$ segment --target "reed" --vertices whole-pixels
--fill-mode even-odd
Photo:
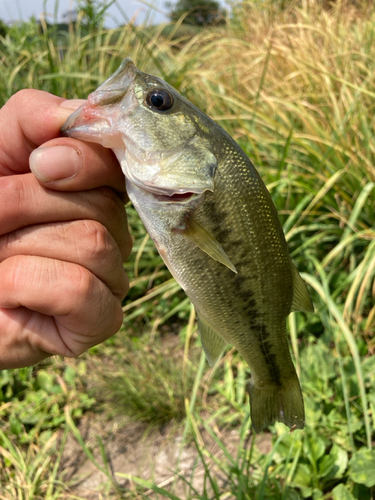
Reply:
[[[177,499],[175,485],[184,482],[188,498],[240,499],[261,498],[370,498],[374,493],[374,472],[375,358],[371,357],[375,347],[375,150],[374,133],[375,61],[372,50],[375,37],[375,9],[370,5],[355,8],[351,3],[338,2],[330,8],[315,0],[292,3],[286,10],[273,1],[233,3],[231,16],[226,25],[187,33],[180,23],[167,27],[128,24],[109,31],[100,16],[92,25],[82,16],[65,31],[46,24],[26,23],[11,28],[6,37],[0,40],[0,102],[24,87],[38,88],[70,98],[85,97],[113,72],[125,56],[130,56],[141,70],[161,76],[225,128],[236,139],[257,166],[270,191],[280,215],[293,260],[311,289],[316,315],[293,314],[289,321],[292,347],[306,402],[306,429],[289,434],[281,423],[273,426],[273,451],[262,455],[251,436],[246,385],[250,372],[233,350],[228,351],[217,366],[210,371],[196,355],[198,343],[192,308],[162,262],[133,209],[129,207],[129,219],[135,241],[132,255],[125,267],[130,277],[130,293],[124,304],[124,331],[118,339],[91,350],[91,360],[84,358],[85,367],[94,361],[98,379],[93,391],[102,394],[104,381],[108,392],[116,395],[116,409],[130,418],[160,425],[174,418],[186,420],[181,435],[195,444],[198,461],[205,472],[202,492],[193,487],[195,468],[187,474],[174,472],[168,487],[141,478],[131,477],[133,494]],[[28,431],[18,415],[21,428],[10,437],[0,433],[2,459],[1,482],[14,474],[15,458],[25,453],[19,441]],[[3,372],[0,376],[2,426],[9,430],[20,402],[16,382]],[[162,358],[163,328],[172,328],[179,324],[180,354],[171,367]],[[236,456],[232,456],[216,431],[229,426],[238,430],[241,445]],[[47,461],[40,466],[51,475],[48,498],[63,498],[56,468]],[[97,461],[80,436],[79,430],[68,410],[64,425],[77,437],[90,460]],[[131,493],[120,491],[109,467],[103,466],[115,499]],[[25,459],[15,475],[29,485],[31,467]],[[98,410],[113,413],[113,397],[101,398]],[[11,491],[14,498],[27,498],[13,480],[1,499]],[[213,455],[207,443],[213,439],[219,452]],[[106,465],[105,451],[101,443],[97,451]],[[152,376],[160,383],[145,389]],[[124,362],[129,368],[124,379]],[[50,450],[54,440],[44,445]],[[361,478],[358,470],[368,471]]]

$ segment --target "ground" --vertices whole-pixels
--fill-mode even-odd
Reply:
[[[183,426],[170,425],[151,430],[144,424],[129,423],[124,426],[120,418],[104,423],[100,418],[88,416],[81,421],[80,432],[87,445],[95,449],[94,455],[99,464],[103,464],[97,444],[98,437],[102,438],[110,467],[115,476],[119,473],[153,480],[157,485],[171,490],[182,500],[190,497],[185,483],[179,476],[191,479],[191,474],[194,469],[193,487],[201,492],[203,486],[204,468],[200,461],[196,447],[192,444],[183,446],[182,441]],[[62,463],[67,483],[71,484],[70,494],[88,500],[111,499],[116,497],[115,491],[105,492],[108,481],[104,473],[100,472],[88,458],[74,438],[70,436],[66,445]],[[226,444],[229,453],[236,455],[240,432],[236,429],[221,431],[220,439]],[[271,449],[271,438],[269,434],[262,434],[256,437],[256,444],[262,453],[268,453]],[[202,433],[203,437],[209,450],[218,458],[224,453],[207,433]],[[119,485],[129,490],[136,489],[131,480],[117,477]],[[219,471],[217,471],[218,481],[222,483]],[[145,495],[151,495],[152,491],[148,491]]]

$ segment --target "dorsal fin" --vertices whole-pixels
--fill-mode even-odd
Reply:
[[[197,312],[198,330],[202,344],[208,362],[212,367],[219,358],[226,345],[227,344]]]
[[[293,282],[293,297],[291,309],[291,312],[295,311],[314,312],[314,307],[310,296],[305,283],[299,274],[298,270],[292,262]]]

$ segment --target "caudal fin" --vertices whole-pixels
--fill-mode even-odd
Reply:
[[[262,431],[264,427],[274,423],[276,420],[284,423],[291,428],[303,428],[305,421],[304,406],[302,394],[297,376],[284,382],[283,385],[270,385],[259,388],[254,385],[251,386],[250,391],[251,418],[254,429],[257,433]]]

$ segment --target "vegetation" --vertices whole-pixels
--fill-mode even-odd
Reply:
[[[225,21],[225,11],[216,0],[180,0],[176,3],[167,2],[166,5],[170,10],[169,17],[172,21],[176,22],[181,18],[184,23],[200,26],[205,26],[221,24]]]
[[[160,75],[224,127],[237,140],[257,166],[270,191],[279,212],[292,256],[310,288],[317,313],[313,314],[293,313],[289,319],[291,344],[306,403],[306,429],[292,433],[280,423],[272,427],[270,452],[265,450],[252,436],[246,385],[250,370],[234,351],[230,349],[216,367],[209,369],[200,353],[193,311],[187,299],[168,273],[133,209],[129,207],[129,219],[134,237],[134,249],[126,268],[131,280],[131,290],[124,306],[124,330],[77,360],[55,359],[33,368],[0,372],[0,499],[49,499],[80,498],[73,487],[79,478],[69,475],[64,465],[66,442],[74,438],[103,479],[96,498],[283,499],[370,499],[375,497],[375,356],[375,212],[374,71],[375,10],[339,2],[327,11],[311,0],[299,7],[278,9],[274,2],[244,2],[234,8],[226,26],[206,27],[186,36],[178,21],[166,35],[165,26],[137,27],[130,25],[108,31],[94,15],[95,30],[88,29],[90,16],[61,33],[56,27],[26,23],[12,27],[1,40],[0,103],[22,87],[40,88],[69,98],[85,97],[116,69],[123,58],[130,55],[143,71]],[[170,480],[160,484],[151,476],[125,474],[121,468],[113,469],[103,438],[86,440],[82,428],[84,419],[116,419],[120,415],[148,426],[148,436],[172,420],[183,443],[195,448],[196,460],[191,468],[176,473],[180,460],[170,464]],[[229,448],[225,433],[231,431],[237,437],[235,452]]]

